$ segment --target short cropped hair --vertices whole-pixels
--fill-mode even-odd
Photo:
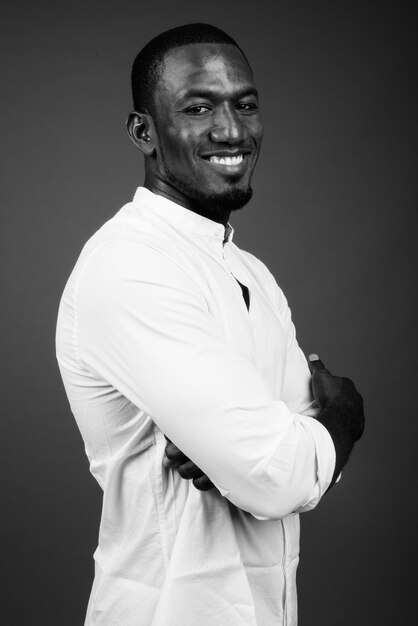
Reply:
[[[233,38],[218,28],[208,24],[200,23],[192,23],[171,29],[160,34],[154,38],[139,52],[134,61],[131,74],[131,82],[134,108],[136,112],[148,113],[155,117],[156,112],[155,105],[155,95],[157,86],[162,74],[164,58],[167,52],[175,48],[185,45],[199,43],[209,43],[230,44],[236,46],[241,52],[246,60],[245,55]]]

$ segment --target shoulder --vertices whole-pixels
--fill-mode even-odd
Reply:
[[[141,302],[144,307],[146,300],[150,303],[163,297],[175,300],[186,294],[200,301],[203,297],[198,281],[189,265],[173,244],[155,236],[155,233],[128,228],[125,223],[108,223],[102,227],[85,245],[66,287],[66,295],[71,298],[77,311],[113,309],[132,304],[136,307]]]
[[[166,272],[168,267],[186,265],[179,248],[164,232],[159,230],[140,216],[130,214],[125,209],[130,205],[126,205],[112,218],[96,231],[85,244],[74,267],[72,274],[72,279],[77,281],[84,280],[93,274],[96,279],[105,274],[108,279],[119,275],[140,276],[145,272],[150,276],[160,268]]]

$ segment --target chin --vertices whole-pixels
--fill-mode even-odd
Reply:
[[[226,190],[222,192],[215,192],[206,194],[198,192],[194,198],[194,200],[202,209],[206,209],[208,212],[223,213],[238,210],[245,206],[250,200],[253,194],[252,188],[249,187],[245,189],[240,189],[234,188]]]
[[[222,191],[210,190],[207,191],[194,188],[191,186],[183,183],[181,191],[191,200],[199,213],[212,218],[222,217],[233,211],[238,210],[245,206],[249,201],[253,194],[252,188],[250,186],[243,188],[232,186]]]
[[[219,191],[213,182],[205,189],[205,185],[196,186],[197,180],[193,186],[189,181],[174,174],[166,164],[167,181],[170,185],[178,190],[193,206],[193,210],[198,213],[209,218],[218,221],[223,221],[225,217],[228,218],[230,212],[240,209],[246,205],[252,197],[253,193],[252,189],[249,183],[239,182],[221,183],[223,190]]]

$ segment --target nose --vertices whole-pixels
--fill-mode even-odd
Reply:
[[[238,112],[232,107],[225,105],[214,112],[212,119],[213,120],[210,134],[212,140],[219,143],[227,143],[231,145],[236,145],[242,142],[246,133]]]

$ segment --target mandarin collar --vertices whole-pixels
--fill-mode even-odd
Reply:
[[[230,223],[227,223],[226,227],[215,221],[195,213],[164,197],[154,193],[144,187],[138,187],[133,199],[134,204],[145,206],[166,221],[171,223],[181,229],[187,230],[194,234],[218,240],[223,243],[232,241],[234,230]]]

